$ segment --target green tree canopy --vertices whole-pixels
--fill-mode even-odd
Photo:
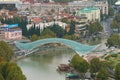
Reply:
[[[2,41],[0,41],[0,58],[6,60],[6,61],[10,61],[11,60],[13,56],[13,51],[11,47],[10,49],[10,47],[6,42]]]
[[[120,80],[120,63],[118,63],[115,68],[115,80]]]
[[[30,39],[31,41],[35,41],[39,39],[39,38],[40,37],[35,34],[33,34]]]
[[[99,22],[94,22],[96,23],[93,23],[87,27],[88,30],[90,35],[95,34],[102,31],[103,29],[103,28]]]
[[[114,28],[116,32],[116,29],[119,34],[120,30],[120,13],[119,13],[116,15],[115,16],[111,24],[112,25],[110,25],[114,32]]]
[[[41,35],[44,36],[48,36],[48,38],[51,37],[56,37],[56,35],[53,31],[48,28],[46,28],[42,31]]]
[[[112,17],[114,14],[114,8],[113,10],[112,6],[109,5],[108,8],[108,15]]]
[[[70,63],[71,66],[75,69],[82,73],[88,72],[87,71],[89,67],[89,66],[88,62],[81,57],[80,58],[79,54],[75,54],[77,55],[74,55]]]
[[[118,46],[119,48],[120,44],[120,36],[118,34],[114,34],[110,36],[107,40],[108,47],[114,46]]]
[[[97,75],[97,80],[108,80],[108,73],[106,69],[107,68],[103,68],[103,66],[99,71]]]
[[[65,30],[60,26],[55,24],[52,26],[48,28],[56,34],[57,35],[55,36],[60,38],[64,36],[65,34]]]
[[[76,22],[72,20],[71,19],[70,26],[70,31],[68,33],[69,35],[73,35],[75,32],[75,26]]]
[[[63,18],[62,17],[61,22],[68,23],[69,23],[67,18]]]
[[[17,65],[18,64],[14,63],[8,62],[10,63],[6,62],[2,62],[1,64],[0,62],[0,72],[1,76],[0,74],[1,78],[1,79],[6,80],[26,80],[26,78],[23,74],[21,70]]]
[[[92,73],[96,73],[100,70],[101,66],[101,62],[100,62],[99,58],[93,58],[90,62],[90,70]]]
[[[0,72],[0,80],[5,80],[2,75]]]
[[[120,22],[120,13],[118,13],[117,15],[116,13],[114,20],[118,22]]]
[[[111,28],[115,29],[119,29],[120,27],[120,23],[118,23],[118,22],[114,20],[115,21],[112,21],[111,25],[110,23]]]
[[[74,35],[64,35],[63,38],[72,40],[76,40],[76,36]]]

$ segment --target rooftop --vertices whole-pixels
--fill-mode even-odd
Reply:
[[[85,13],[89,13],[94,10],[98,10],[100,8],[96,7],[86,7],[84,8],[79,10],[79,12]]]
[[[12,24],[8,25],[4,25],[0,27],[7,28],[13,28],[18,27],[18,24]]]

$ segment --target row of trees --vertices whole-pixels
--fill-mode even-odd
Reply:
[[[42,32],[39,32],[39,29],[36,29],[35,27],[32,27],[31,29],[29,29],[29,33],[31,37],[30,39],[31,39],[31,41],[34,41],[39,39],[43,39],[43,38],[53,38],[53,37],[58,37],[58,38],[66,38],[66,39],[72,39],[72,40],[75,40],[76,38],[74,34],[75,33],[75,22],[73,21],[70,22],[70,29],[69,32],[66,32],[66,30],[61,27],[62,27],[56,24],[54,24],[55,25],[49,26],[47,28],[44,28],[44,30]],[[40,33],[40,35],[36,34],[36,33]],[[31,34],[30,33],[31,33]],[[34,38],[34,39],[33,38]]]
[[[13,52],[12,48],[10,47],[9,46],[6,42],[2,41],[0,41],[0,80],[26,80],[26,78],[23,74],[21,70],[17,65],[16,63],[11,62],[12,59],[14,55]]]
[[[70,67],[71,66],[76,70],[80,72],[83,78],[84,78],[84,74],[88,71],[90,71],[91,75],[92,73],[91,77],[96,80],[108,80],[109,75],[110,77],[108,69],[109,67],[108,66],[110,65],[106,65],[108,64],[101,61],[97,58],[93,58],[90,62],[91,63],[89,63],[77,54],[75,55],[74,55],[70,63]],[[118,64],[117,64],[114,72],[115,72],[113,76],[115,76],[115,80],[120,80],[120,69],[119,65],[120,67],[120,63]]]
[[[55,38],[55,37],[59,37],[60,38],[62,37],[62,38],[65,38],[65,39],[76,40],[76,36],[73,33],[72,35],[69,35],[65,32],[65,30],[60,27],[58,28],[56,27],[56,29],[54,29],[54,27],[45,28],[41,33],[40,37],[39,35],[34,34],[31,36],[31,38],[30,38],[31,41],[35,41],[40,39],[44,39],[44,38]],[[53,28],[54,30],[52,30]],[[61,29],[60,29],[61,28]],[[58,30],[59,29],[59,30]],[[61,30],[61,31],[60,30]]]

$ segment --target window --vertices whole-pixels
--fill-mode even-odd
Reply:
[[[80,16],[82,17],[86,17],[86,14],[81,14]]]

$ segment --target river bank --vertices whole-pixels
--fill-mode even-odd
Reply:
[[[61,50],[57,49],[52,49],[45,51],[41,51],[34,54],[28,56],[28,57],[21,59],[16,62],[20,67],[27,78],[27,80],[50,80],[48,79],[55,80],[65,80],[65,73],[60,73],[56,70],[59,64],[66,64],[70,63],[67,61],[72,58],[72,56],[76,53],[71,49],[65,48]]]

